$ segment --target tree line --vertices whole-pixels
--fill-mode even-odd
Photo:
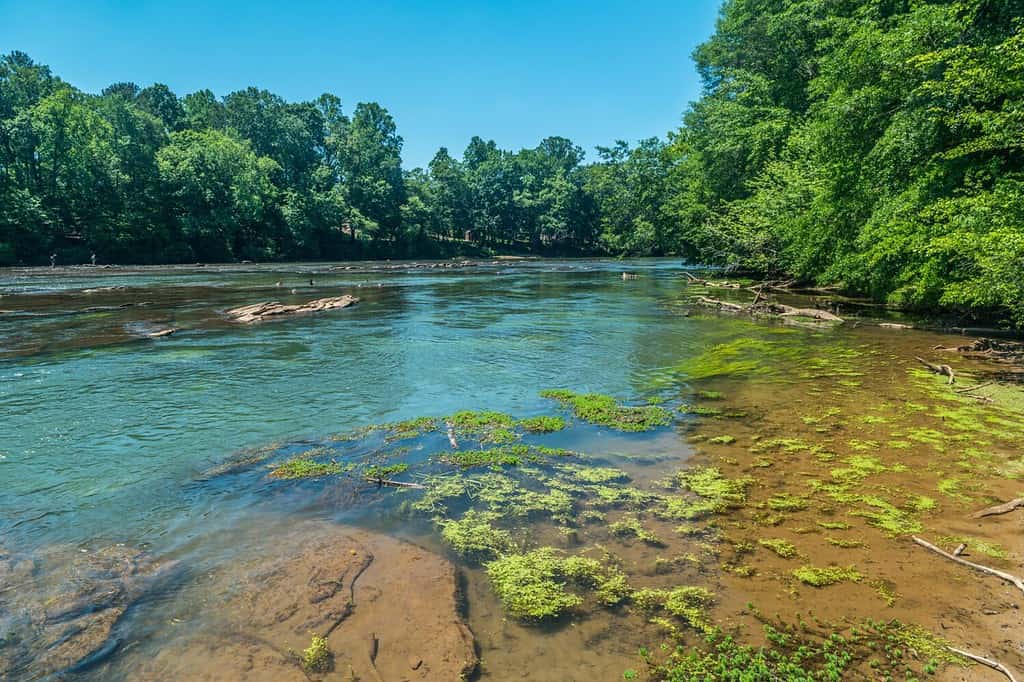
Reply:
[[[1024,327],[1024,1],[1010,0],[729,0],[724,6],[714,35],[695,52],[705,92],[685,115],[683,126],[671,136],[671,153],[680,159],[665,207],[681,227],[679,244],[692,258],[842,287],[902,306],[963,309],[998,315]]]
[[[403,170],[396,122],[379,103],[361,103],[348,115],[334,94],[297,104],[255,87],[218,97],[206,89],[180,98],[163,85],[113,84],[98,95],[82,93],[18,51],[0,59],[0,263],[42,263],[54,251],[69,262],[97,251],[106,262],[170,262],[454,255],[469,250],[660,255],[831,285],[904,306],[961,308],[1001,314],[1024,326],[1024,0],[726,0],[714,34],[693,53],[704,87],[678,127],[663,137],[599,148],[588,163],[581,148],[563,137],[548,137],[535,148],[510,151],[475,136],[459,158],[441,148],[426,169]]]
[[[163,84],[114,83],[97,95],[79,91],[25,54],[14,51],[0,59],[0,264],[46,264],[53,253],[60,263],[83,263],[96,253],[103,262],[132,263],[430,256],[503,250],[570,253],[631,251],[637,246],[632,223],[621,229],[617,221],[636,220],[637,229],[645,232],[644,177],[659,172],[661,142],[648,141],[634,152],[624,145],[598,152],[602,162],[585,166],[583,149],[563,137],[549,137],[534,148],[511,152],[475,136],[459,159],[442,147],[425,169],[402,170],[402,140],[392,116],[378,103],[360,103],[347,115],[338,96],[326,93],[308,102],[289,102],[266,90],[247,88],[219,98],[207,89],[180,97]],[[630,207],[616,205],[628,187],[637,193]],[[648,252],[659,250],[662,241],[653,233],[646,236]]]

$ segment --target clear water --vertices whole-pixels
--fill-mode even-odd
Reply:
[[[11,310],[0,318],[0,541],[18,548],[55,544],[107,541],[159,544],[166,535],[217,507],[196,485],[197,476],[241,449],[275,442],[317,438],[369,424],[465,409],[495,409],[522,415],[551,411],[537,391],[560,385],[633,399],[651,396],[663,371],[715,334],[716,320],[692,320],[665,310],[682,289],[679,261],[550,261],[487,265],[459,270],[347,271],[322,266],[164,271],[0,275],[0,309]],[[251,326],[231,326],[219,314],[226,307],[272,298],[298,300],[344,293],[362,297],[358,307],[322,315]],[[184,331],[160,340],[137,340],[137,331],[178,326]],[[622,270],[642,273],[639,280],[622,281]],[[83,289],[118,286],[126,289],[83,293]]]

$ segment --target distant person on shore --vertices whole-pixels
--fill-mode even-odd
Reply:
[[[312,286],[316,285],[315,284],[313,279],[310,279],[309,281],[309,285]]]
[[[97,257],[94,251],[91,255],[91,264],[94,268],[96,265]]]
[[[52,253],[50,257],[50,267],[55,269],[57,256],[56,253]]]

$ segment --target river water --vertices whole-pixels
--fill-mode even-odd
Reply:
[[[333,443],[333,437],[375,424],[473,410],[494,410],[522,418],[559,412],[539,391],[552,387],[606,394],[633,405],[662,401],[676,415],[672,425],[633,435],[581,424],[536,442],[586,453],[623,469],[638,486],[686,466],[707,436],[719,435],[726,465],[751,456],[766,433],[794,438],[825,434],[815,409],[853,410],[905,381],[910,353],[949,342],[948,336],[907,331],[901,337],[874,325],[793,327],[694,312],[683,266],[673,259],[490,261],[453,267],[398,263],[0,271],[0,556],[47,557],[49,571],[76,564],[75,553],[103,552],[106,547],[137,548],[155,561],[189,567],[118,614],[117,637],[75,668],[78,674],[103,679],[161,679],[172,673],[144,672],[146,661],[166,648],[166,622],[203,621],[213,594],[196,587],[198,575],[212,572],[275,537],[286,538],[295,523],[331,521],[409,539],[443,554],[447,550],[425,518],[413,523],[395,511],[394,491],[372,487],[338,492],[315,482],[287,486],[269,479],[263,466],[235,469],[223,466],[244,454],[274,445],[275,456]],[[509,624],[481,569],[467,564],[460,591],[487,679],[606,679],[620,679],[624,670],[637,667],[636,650],[660,636],[644,630],[644,619],[625,614],[585,619],[555,630]],[[339,311],[253,325],[235,325],[222,314],[228,308],[264,300],[296,302],[344,294],[359,297],[359,305]],[[699,421],[678,409],[697,385],[736,397],[743,417],[725,429],[699,432]],[[657,571],[636,568],[678,551],[636,544],[619,550],[619,561],[630,578],[647,574],[667,585],[662,562]],[[894,458],[930,457],[925,435],[892,445]],[[895,434],[848,437],[849,452],[874,451]],[[447,440],[439,433],[414,447],[410,462],[426,462]],[[735,605],[751,595],[784,600],[776,586],[741,589],[721,601]],[[555,527],[543,524],[523,530],[532,545],[558,543]],[[336,450],[347,462],[377,450],[362,442]],[[16,662],[9,668],[14,678],[32,679],[50,674]],[[721,588],[721,566],[734,563],[718,557],[702,572]],[[801,468],[763,474],[777,488]],[[881,412],[873,419],[851,419],[866,428],[889,422]],[[965,499],[981,501],[990,489],[957,491]],[[930,427],[916,412],[907,426],[923,433]],[[650,519],[661,535],[679,525]],[[172,336],[150,339],[148,332],[177,328]],[[1015,441],[1006,433],[997,444],[1007,450]],[[588,545],[583,533],[566,546]],[[821,379],[840,382],[822,392]],[[908,480],[887,482],[910,491]],[[729,346],[747,338],[754,346]]]

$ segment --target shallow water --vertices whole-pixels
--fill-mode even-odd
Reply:
[[[329,436],[381,423],[470,409],[503,411],[518,417],[558,413],[539,390],[556,387],[610,394],[633,405],[660,398],[671,410],[692,399],[694,388],[723,390],[743,418],[707,421],[681,415],[673,426],[633,435],[585,425],[526,441],[583,452],[600,464],[621,467],[640,488],[688,466],[696,448],[702,461],[759,477],[766,495],[818,473],[805,461],[764,466],[756,443],[767,436],[826,440],[833,449],[877,452],[894,434],[852,433],[838,447],[814,410],[834,405],[845,412],[875,404],[928,398],[932,385],[914,385],[907,357],[956,338],[876,327],[808,328],[705,314],[687,305],[693,295],[676,260],[603,261],[494,262],[447,269],[389,264],[0,272],[0,550],[28,556],[58,547],[94,551],[118,542],[180,569],[126,613],[116,646],[80,673],[100,679],[140,677],[147,661],[167,646],[167,622],[186,622],[191,630],[215,626],[201,576],[259,555],[301,519],[357,524],[447,553],[427,519],[411,519],[395,509],[407,496],[386,488],[272,481],[261,464],[225,470],[233,456],[276,443],[275,457],[327,445],[346,461],[377,453],[379,443],[331,441]],[[553,628],[525,627],[506,617],[480,568],[464,565],[465,613],[479,645],[485,679],[621,679],[623,669],[638,667],[636,651],[663,636],[628,609],[586,615]],[[713,584],[730,619],[752,595],[773,605],[789,598],[777,581],[737,582],[735,569],[744,559],[718,556],[697,569],[680,560],[672,573],[651,570],[659,557],[681,557],[693,540],[673,541],[660,548],[629,542],[615,551],[631,581],[669,588],[681,578]],[[225,321],[224,309],[267,299],[297,302],[345,293],[361,298],[356,308],[245,327]],[[582,528],[570,543],[549,522],[516,529],[527,542],[579,548],[609,542],[604,528]],[[889,453],[907,461],[928,461],[936,455],[927,440],[928,415],[905,418],[921,437]],[[998,490],[985,485],[944,502],[936,514],[1011,491],[1012,481]],[[407,461],[423,464],[448,441],[440,434],[416,441]],[[744,519],[733,524],[734,535],[799,537],[801,532],[757,530]],[[659,536],[673,535],[678,522],[646,519]],[[834,564],[834,547],[815,549],[812,563]],[[852,420],[865,429],[878,429],[894,417],[877,414],[878,420]],[[757,555],[765,576],[789,570]],[[714,448],[701,439],[717,434],[739,439]],[[147,340],[145,333],[172,327],[181,330],[169,337]],[[1015,443],[1009,435],[992,446],[1000,454]],[[884,484],[912,490],[912,482],[895,477]],[[641,276],[624,282],[624,269]]]

